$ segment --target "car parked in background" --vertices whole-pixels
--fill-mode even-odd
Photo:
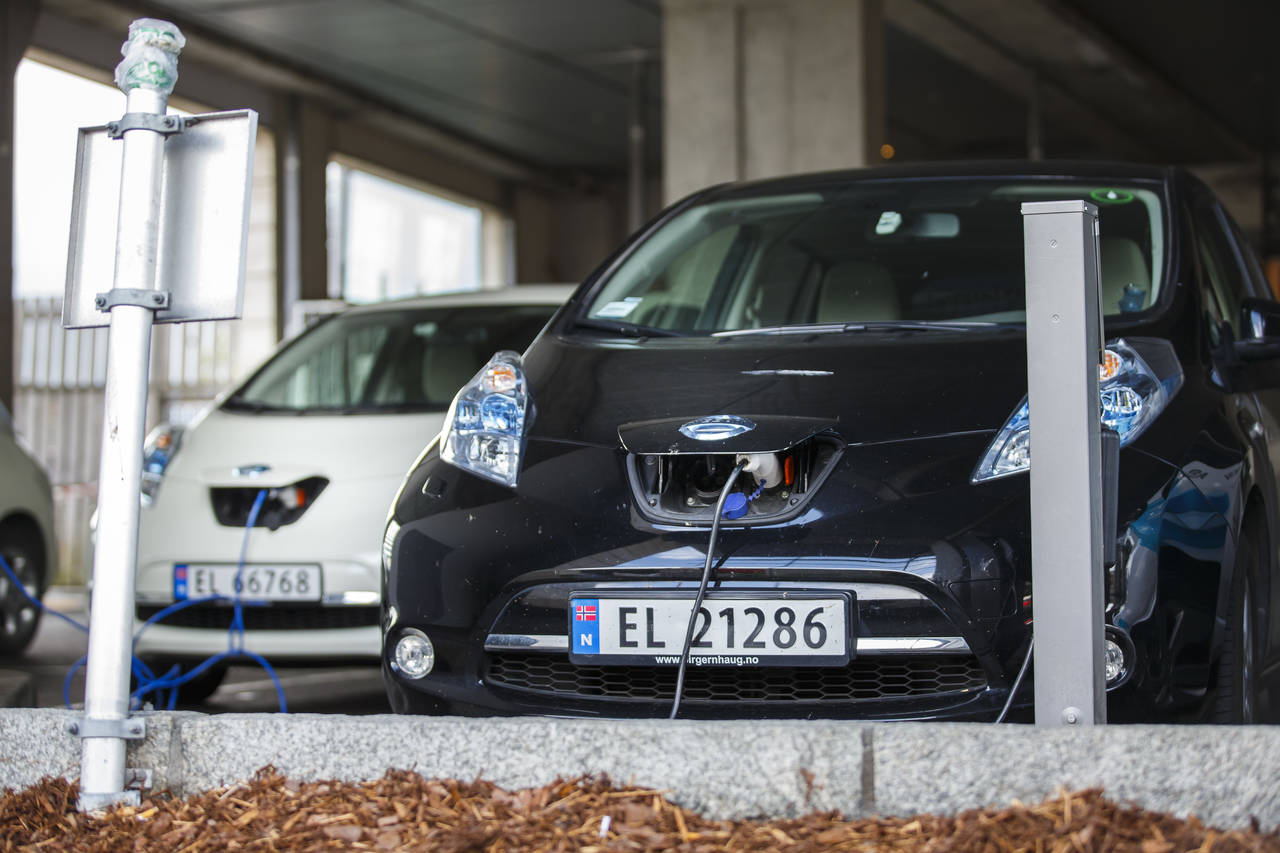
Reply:
[[[1106,354],[1100,376],[1100,418],[1119,435],[1118,522],[1106,571],[1106,672],[1111,720],[1200,719],[1234,722],[1274,719],[1280,708],[1280,493],[1280,310],[1241,231],[1201,182],[1183,171],[1121,164],[1012,163],[921,165],[792,177],[712,188],[673,205],[591,277],[526,354],[501,353],[459,393],[440,436],[405,479],[385,533],[384,680],[395,711],[666,716],[677,699],[677,674],[691,636],[681,714],[702,717],[760,716],[983,720],[1030,714],[1030,679],[1014,690],[1030,653],[1034,615],[1055,602],[1033,597],[1030,557],[1029,464],[1022,202],[1083,199],[1098,206]],[[693,610],[704,569],[712,571],[703,607]]]
[[[57,552],[55,543],[52,491],[48,477],[39,464],[18,442],[8,410],[0,403],[0,554],[21,583],[21,589],[6,572],[0,569],[0,656],[21,653],[34,638],[40,619],[40,611],[22,591],[38,599],[42,597],[55,573]]]
[[[242,598],[255,604],[244,609],[244,647],[276,663],[377,661],[379,650],[379,542],[389,503],[406,469],[438,431],[454,394],[495,349],[525,349],[572,290],[563,286],[522,286],[503,290],[460,293],[355,307],[319,322],[288,343],[186,430],[162,426],[151,433],[146,447],[136,589],[136,617],[139,624],[174,602],[212,595],[233,596],[238,581]],[[232,610],[227,599],[181,609],[142,632],[135,650],[158,673],[173,663],[190,664],[227,649]],[[197,702],[215,691],[226,671],[220,664],[180,687],[182,702]]]

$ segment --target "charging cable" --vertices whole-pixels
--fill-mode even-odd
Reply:
[[[674,699],[669,719],[676,719],[681,702],[688,659],[697,617],[709,583],[722,514],[725,510],[725,503],[739,474],[747,466],[747,459],[738,463],[729,475],[721,491],[715,508],[704,567],[699,586],[690,615],[679,663]]]
[[[197,605],[231,600],[234,610],[232,622],[229,629],[228,650],[209,657],[184,674],[176,665],[158,677],[137,655],[132,656],[131,670],[139,685],[129,697],[137,704],[146,694],[167,692],[167,709],[175,708],[179,686],[190,681],[225,660],[233,658],[248,658],[263,668],[275,686],[280,712],[287,713],[287,705],[283,687],[274,669],[265,658],[244,648],[243,604],[240,596],[241,580],[246,560],[249,536],[269,492],[264,489],[259,491],[248,518],[237,569],[234,596],[215,595],[179,601],[160,610],[145,621],[134,635],[134,645],[148,627],[181,610]],[[30,603],[42,611],[66,622],[81,632],[88,633],[88,627],[68,616],[49,607],[30,593],[1,554],[0,569]],[[81,656],[69,669],[63,682],[63,699],[67,709],[72,707],[70,692],[74,676],[87,662],[87,656]]]
[[[1034,644],[1033,637],[1029,642],[1026,656],[1015,679],[1003,708],[994,722],[998,724],[1004,721],[1014,701],[1017,692],[1028,670],[1032,659]]]
[[[135,699],[150,693],[169,689],[168,707],[171,711],[176,703],[177,687],[197,677],[225,660],[236,658],[247,658],[258,664],[271,679],[276,690],[280,713],[287,713],[287,704],[283,688],[273,668],[266,659],[256,653],[244,648],[243,600],[241,596],[243,572],[245,567],[250,533],[256,524],[262,508],[269,494],[267,489],[260,489],[248,514],[231,597],[220,595],[177,603],[157,613],[140,628],[135,640],[147,626],[182,607],[205,601],[230,600],[233,605],[233,615],[228,634],[228,649],[201,662],[187,672],[179,674],[172,670],[157,679],[153,676],[132,694]]]

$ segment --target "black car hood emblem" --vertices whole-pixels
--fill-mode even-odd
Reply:
[[[684,436],[699,441],[721,441],[741,435],[757,428],[755,423],[743,417],[732,415],[713,415],[689,421],[680,426],[678,431]]]

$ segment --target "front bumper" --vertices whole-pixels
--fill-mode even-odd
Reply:
[[[857,590],[853,637],[861,647],[849,666],[825,671],[790,669],[786,677],[740,667],[718,669],[690,666],[681,714],[693,717],[815,717],[876,719],[993,720],[1003,707],[1028,650],[1032,614],[1027,478],[1014,477],[973,486],[967,478],[991,436],[979,434],[846,449],[837,468],[798,518],[775,524],[722,527],[713,589]],[[705,558],[708,530],[652,522],[635,509],[620,450],[531,442],[519,489],[509,490],[463,473],[427,454],[405,483],[394,514],[399,528],[383,583],[384,674],[392,707],[401,712],[530,713],[611,717],[666,716],[673,694],[675,667],[571,665],[566,649],[570,594],[607,589],[695,589]],[[1111,698],[1149,717],[1170,680],[1159,647],[1166,636],[1160,626],[1141,614],[1133,633],[1146,668]],[[1121,519],[1137,517],[1151,494],[1163,495],[1173,482],[1165,465],[1135,456],[1121,496]],[[398,632],[409,627],[424,632],[436,646],[436,669],[417,681],[402,678],[389,664]],[[1029,680],[1015,698],[1011,719],[1025,718],[1032,697]],[[1159,549],[1161,565],[1181,567],[1179,550]]]
[[[380,653],[378,542],[385,505],[394,486],[384,480],[332,483],[299,520],[273,530],[260,525],[247,532],[245,527],[219,524],[211,508],[207,484],[175,477],[164,481],[155,503],[142,511],[135,596],[135,629],[175,599],[175,565],[235,567],[244,548],[246,566],[318,566],[322,587],[317,601],[280,602],[244,607],[244,647],[273,661],[331,663],[375,661]],[[233,613],[230,605],[220,602],[181,609],[143,631],[136,644],[137,653],[151,657],[199,659],[227,650]]]
[[[852,596],[851,662],[837,666],[710,666],[693,657],[686,676],[680,714],[689,717],[810,717],[878,719],[993,720],[1006,702],[1028,634],[1011,582],[992,581],[989,601],[976,618],[955,600],[929,591],[938,563],[933,556],[899,560],[872,560],[874,568],[850,560],[828,561],[820,574],[810,565],[766,569],[751,558],[730,558],[720,569],[710,595],[764,594],[785,599],[803,593]],[[671,710],[677,667],[668,664],[624,665],[569,660],[569,616],[571,595],[607,596],[621,592],[693,598],[699,571],[692,566],[659,570],[627,568],[539,572],[517,578],[470,626],[408,619],[393,605],[387,608],[384,672],[392,707],[399,712],[445,711],[468,714],[550,714],[607,717],[663,717]],[[406,627],[424,631],[435,646],[437,666],[426,678],[404,679],[390,664],[395,642]],[[997,558],[984,548],[987,569]],[[1018,707],[1031,701],[1027,690]]]
[[[245,632],[242,647],[266,658],[273,663],[306,663],[321,662],[325,664],[366,663],[377,658],[380,650],[381,636],[377,625],[365,627],[308,631],[291,631],[249,630]],[[138,656],[181,660],[201,660],[229,649],[229,633],[227,629],[196,629],[157,624],[146,627],[137,641],[135,651]],[[135,636],[143,623],[136,620],[134,626]],[[227,623],[232,618],[229,607],[225,613]]]

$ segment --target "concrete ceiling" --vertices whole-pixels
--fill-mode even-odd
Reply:
[[[888,138],[903,159],[1022,156],[1028,151],[1028,113],[1037,105],[1042,149],[1050,157],[1106,157],[1192,164],[1253,160],[1269,145],[1278,125],[1274,52],[1264,41],[1280,29],[1280,3],[1275,0],[965,0],[885,0]],[[533,167],[618,175],[625,172],[635,58],[661,58],[661,0],[358,0],[44,0],[45,8],[86,19],[105,7],[172,19],[193,36],[211,39],[320,78]],[[643,113],[650,126],[650,160],[659,157],[660,77],[651,62]]]

